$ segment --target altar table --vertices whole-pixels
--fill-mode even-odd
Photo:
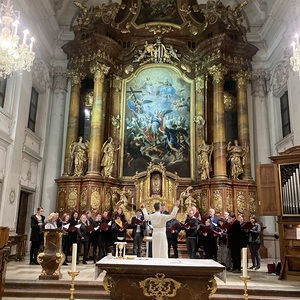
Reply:
[[[106,274],[103,281],[103,285],[106,291],[110,293],[110,299],[115,300],[120,299],[127,300],[135,299],[162,300],[169,299],[184,300],[188,299],[201,300],[207,299],[217,291],[217,284],[214,275],[221,272],[226,268],[213,260],[197,259],[169,259],[143,258],[127,259],[126,256],[122,259],[105,257],[96,263],[96,267],[100,271],[106,270]]]

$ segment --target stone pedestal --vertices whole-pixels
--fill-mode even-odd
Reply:
[[[57,280],[63,277],[60,271],[61,266],[65,260],[65,256],[62,252],[62,239],[63,231],[54,229],[48,229],[44,231],[45,245],[44,252],[40,253],[37,258],[39,263],[42,267],[42,272],[38,279],[43,280]]]

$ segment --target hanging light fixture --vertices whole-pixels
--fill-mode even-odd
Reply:
[[[297,42],[293,41],[292,43],[293,51],[293,55],[290,59],[290,62],[293,68],[293,70],[299,72],[299,76],[300,74],[300,52],[299,41],[299,37],[298,33],[295,35],[296,41]]]
[[[18,29],[20,14],[20,12],[12,10],[14,6],[10,5],[10,0],[8,0],[6,5],[3,3],[1,3],[0,10],[0,72],[0,78],[5,78],[12,75],[13,72],[17,71],[21,72],[25,70],[30,71],[35,55],[35,54],[32,50],[34,38],[32,36],[30,44],[27,44],[27,37],[29,33],[27,29],[23,32],[23,36],[22,43],[19,43],[20,39],[18,35]]]

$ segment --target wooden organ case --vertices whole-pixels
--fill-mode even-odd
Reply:
[[[278,216],[278,223],[280,250],[280,256],[282,265],[280,279],[300,280],[300,178],[299,174],[300,162],[300,146],[295,146],[281,153],[277,156],[270,157],[272,164],[257,165],[258,203],[261,215],[270,216]]]

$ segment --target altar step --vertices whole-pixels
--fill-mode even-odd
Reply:
[[[70,282],[66,281],[34,281],[30,280],[26,281],[13,280],[9,280],[5,282],[4,298],[20,299],[18,298],[27,299],[32,299],[32,297],[37,295],[41,299],[49,298],[49,297],[57,299],[69,299],[70,295]],[[260,289],[252,288],[248,289],[249,299],[272,300],[293,300],[300,299],[300,290],[298,289]],[[84,299],[86,300],[91,299],[106,300],[110,299],[103,287],[102,282],[90,281],[76,281],[75,290],[75,299]],[[241,286],[228,285],[219,287],[216,293],[211,299],[220,299],[224,300],[229,299],[235,299],[244,300],[245,298],[243,294],[244,292]]]
[[[5,285],[4,293],[4,297],[10,297],[14,299],[22,298],[22,299],[26,298],[30,299],[38,295],[40,299],[52,297],[50,298],[69,299],[70,295],[70,281],[34,281],[30,280],[26,281],[10,280],[6,280]],[[109,296],[103,287],[102,282],[76,281],[75,288],[75,299],[91,299],[106,300],[111,298]]]
[[[249,299],[269,300],[293,300],[300,299],[300,290],[298,289],[290,290],[292,289],[272,289],[250,288],[247,290]],[[219,287],[216,293],[209,299],[223,299],[221,300],[230,299],[237,299],[242,300],[246,299],[244,295],[244,290],[239,286],[232,286],[228,285]]]

